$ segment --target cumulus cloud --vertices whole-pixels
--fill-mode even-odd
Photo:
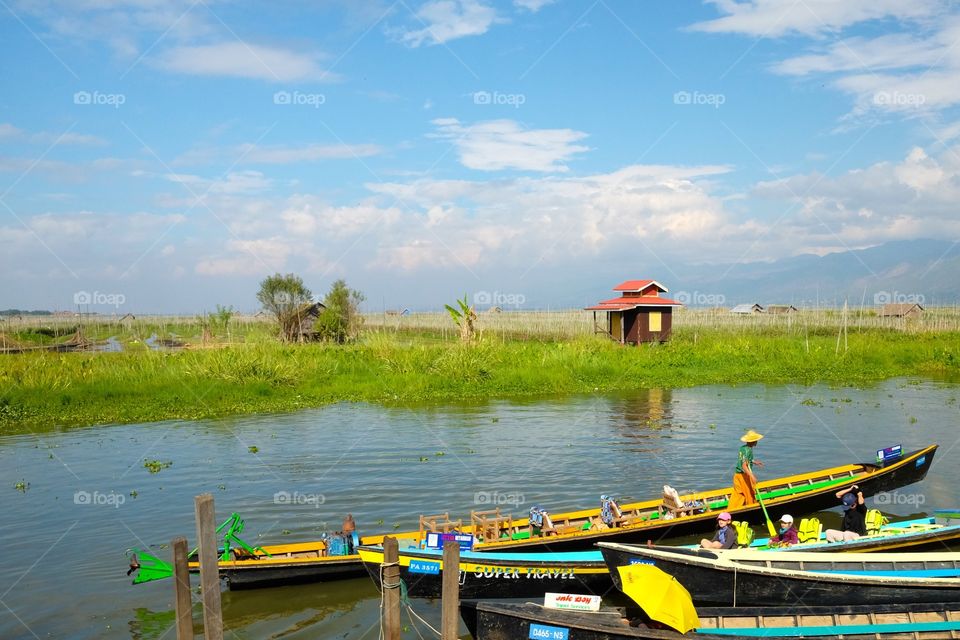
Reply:
[[[334,80],[335,78],[321,68],[318,62],[319,54],[235,41],[227,41],[215,44],[175,46],[159,56],[155,62],[157,66],[168,71],[195,75],[249,78],[277,82]]]
[[[418,47],[424,44],[432,45],[441,44],[460,38],[485,34],[498,19],[494,9],[477,0],[432,0],[422,5],[415,13],[415,24],[422,25],[422,28],[403,30],[398,33],[400,41],[412,47]]]
[[[445,118],[432,121],[438,130],[434,137],[451,141],[457,147],[461,163],[468,168],[486,171],[509,169],[542,172],[565,172],[569,170],[566,164],[574,155],[590,150],[585,146],[573,144],[587,137],[586,133],[569,129],[526,129],[514,120],[499,120],[480,122],[470,125],[461,124],[456,118]]]

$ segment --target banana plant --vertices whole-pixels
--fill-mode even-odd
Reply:
[[[445,307],[460,330],[461,340],[465,342],[473,341],[475,333],[475,328],[474,324],[477,318],[476,312],[469,304],[467,300],[467,295],[465,294],[463,300],[457,299],[456,302],[459,309],[447,304]]]

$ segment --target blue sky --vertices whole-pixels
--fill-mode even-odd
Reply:
[[[0,267],[0,307],[74,309],[77,292],[86,292],[99,313],[199,312],[220,303],[252,311],[258,281],[272,272],[297,272],[319,294],[340,276],[367,295],[369,308],[435,308],[466,291],[519,294],[537,306],[591,303],[622,278],[653,277],[669,285],[676,265],[745,262],[862,248],[906,238],[960,239],[960,116],[960,11],[939,1],[724,0],[676,3],[458,0],[249,3],[168,0],[1,0],[0,5]]]

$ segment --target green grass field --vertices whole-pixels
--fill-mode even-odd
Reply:
[[[383,316],[385,324],[372,315],[359,342],[343,346],[323,344],[280,345],[267,322],[249,319],[233,323],[228,335],[204,338],[188,319],[140,320],[130,325],[84,323],[83,334],[89,338],[113,337],[124,349],[118,353],[30,351],[0,356],[0,427],[5,433],[97,424],[197,418],[256,412],[288,411],[340,401],[387,403],[445,402],[459,399],[602,392],[650,387],[674,387],[716,383],[782,383],[860,385],[896,376],[960,377],[960,331],[954,328],[860,324],[848,316],[846,338],[841,323],[823,317],[819,323],[801,317],[755,320],[751,318],[710,322],[678,317],[673,339],[667,344],[623,347],[592,333],[592,315],[576,312],[537,315],[536,322],[498,313],[496,329],[488,321],[480,341],[461,345],[452,326],[439,322],[440,314],[419,318]],[[177,336],[192,348],[156,351],[143,345],[150,335]],[[7,326],[5,333],[25,345],[27,328]]]

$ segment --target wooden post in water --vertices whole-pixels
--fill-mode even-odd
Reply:
[[[200,575],[203,603],[204,625],[204,640],[223,640],[223,630],[218,560],[218,549],[215,532],[216,527],[213,495],[208,493],[195,497],[195,508],[200,569]]]
[[[394,537],[386,536],[383,543],[384,560],[381,570],[381,586],[383,593],[383,618],[382,623],[385,640],[400,640],[400,578],[398,542]]]
[[[443,555],[441,640],[458,640],[459,622],[459,561],[460,553],[459,542],[452,540],[448,540],[444,542]]]
[[[187,556],[187,540],[183,536],[172,539],[171,545],[173,552],[175,599],[176,634],[177,640],[193,640],[192,602],[190,590],[190,585]]]

